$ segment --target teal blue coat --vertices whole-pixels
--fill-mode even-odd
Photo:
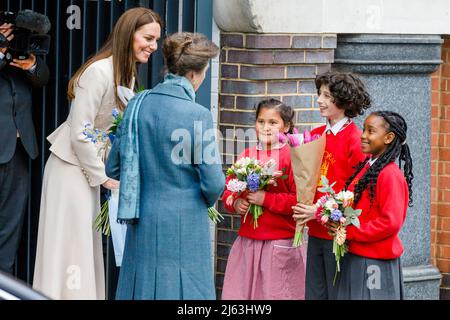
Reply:
[[[210,136],[203,142],[202,133],[213,128],[212,117],[208,109],[194,102],[194,94],[191,84],[184,80],[182,84],[165,81],[155,87],[143,101],[138,114],[140,183],[140,215],[138,223],[128,225],[123,259],[116,296],[117,299],[215,299],[209,220],[206,209],[214,204],[223,191],[225,182],[216,141]],[[106,172],[109,177],[120,180],[120,149],[121,129],[115,139],[106,164]]]

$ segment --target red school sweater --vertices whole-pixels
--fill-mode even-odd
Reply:
[[[366,156],[362,151],[360,138],[362,133],[360,129],[352,122],[336,134],[336,136],[332,133],[326,134],[326,145],[321,167],[321,174],[326,176],[330,184],[336,182],[333,188],[336,193],[340,191],[344,188],[347,181],[354,172],[354,167],[360,162],[364,160]],[[309,230],[308,235],[318,238],[332,240],[332,238],[328,233],[327,229],[321,223],[316,220],[312,220],[307,223]],[[313,130],[311,134],[317,134],[322,135],[325,130],[326,124]],[[316,190],[314,203],[324,194]],[[317,187],[321,186],[320,179]]]
[[[239,159],[245,157],[255,158],[266,163],[269,159],[274,159],[278,165],[278,170],[284,169],[284,174],[289,176],[285,179],[278,178],[276,187],[271,185],[266,188],[265,196],[263,204],[263,213],[258,220],[258,227],[254,228],[253,221],[250,213],[247,215],[245,224],[241,215],[241,225],[238,233],[240,236],[258,240],[271,240],[291,238],[295,235],[295,222],[292,217],[293,213],[292,206],[296,205],[296,191],[295,184],[291,167],[290,152],[289,146],[287,145],[279,149],[269,150],[257,150],[256,147],[246,149],[239,157]],[[226,199],[233,193],[225,189],[222,199],[225,207],[230,213],[235,213],[233,205],[226,205]],[[227,183],[231,179],[227,178]]]
[[[347,227],[347,238],[349,241],[349,252],[361,256],[374,259],[394,259],[400,257],[404,249],[403,245],[398,235],[405,220],[408,206],[409,194],[407,183],[405,178],[402,172],[396,164],[392,162],[380,171],[376,184],[375,191],[375,195],[372,204],[369,197],[369,193],[367,189],[363,191],[361,198],[355,209],[363,209],[359,217],[360,223],[360,229],[352,225]],[[349,187],[349,191],[353,191],[356,183],[363,175],[368,167],[366,166],[355,178]]]

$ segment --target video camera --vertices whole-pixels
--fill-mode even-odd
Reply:
[[[5,54],[7,60],[18,59],[23,60],[28,58],[29,54],[40,55],[48,54],[50,45],[50,36],[47,34],[51,27],[51,24],[47,16],[35,12],[31,10],[23,10],[16,13],[7,11],[0,11],[0,26],[4,23],[13,24],[13,32],[14,38],[10,41],[0,33],[0,48],[8,48]]]

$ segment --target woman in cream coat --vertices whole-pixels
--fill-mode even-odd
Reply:
[[[146,63],[152,52],[156,51],[161,29],[161,19],[155,12],[146,8],[134,8],[125,12],[118,20],[110,37],[101,50],[78,70],[69,83],[68,97],[71,101],[71,108],[67,120],[48,137],[51,154],[46,164],[42,189],[37,250],[33,287],[54,299],[105,299],[105,283],[101,233],[96,231],[93,224],[100,211],[100,184],[109,189],[117,189],[120,182],[106,177],[104,162],[93,142],[87,139],[83,132],[87,124],[106,132],[112,124],[112,111],[117,106],[123,110],[123,106],[118,98],[115,88],[119,85],[133,88],[138,63]]]

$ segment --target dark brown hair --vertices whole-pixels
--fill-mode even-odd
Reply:
[[[69,82],[67,95],[69,100],[73,100],[75,96],[75,86],[77,86],[80,77],[87,68],[93,63],[99,60],[113,56],[114,83],[116,87],[120,85],[130,87],[133,77],[137,77],[137,69],[135,57],[133,51],[134,34],[139,28],[147,24],[155,22],[159,24],[162,28],[163,24],[159,15],[151,9],[140,7],[127,10],[120,16],[107,40],[101,49],[92,57],[81,66],[72,77]],[[116,102],[119,108],[123,111],[124,107],[118,96],[115,89]]]
[[[324,85],[328,87],[334,102],[339,109],[345,109],[345,116],[352,119],[358,115],[364,115],[364,110],[369,108],[371,103],[371,99],[363,82],[355,75],[351,73],[327,72],[316,77],[315,84],[319,95],[321,86]]]
[[[259,102],[256,108],[256,119],[258,119],[259,114],[261,110],[265,108],[270,109],[275,109],[279,114],[283,121],[285,126],[289,126],[289,130],[288,133],[293,133],[294,125],[294,121],[295,111],[291,107],[286,105],[280,101],[276,99],[270,98],[272,99],[263,100]]]
[[[208,64],[209,60],[217,55],[219,51],[218,47],[204,35],[199,33],[179,32],[169,36],[164,40],[163,49],[163,53],[167,70],[171,73],[183,76],[190,71],[198,72],[204,69]]]

